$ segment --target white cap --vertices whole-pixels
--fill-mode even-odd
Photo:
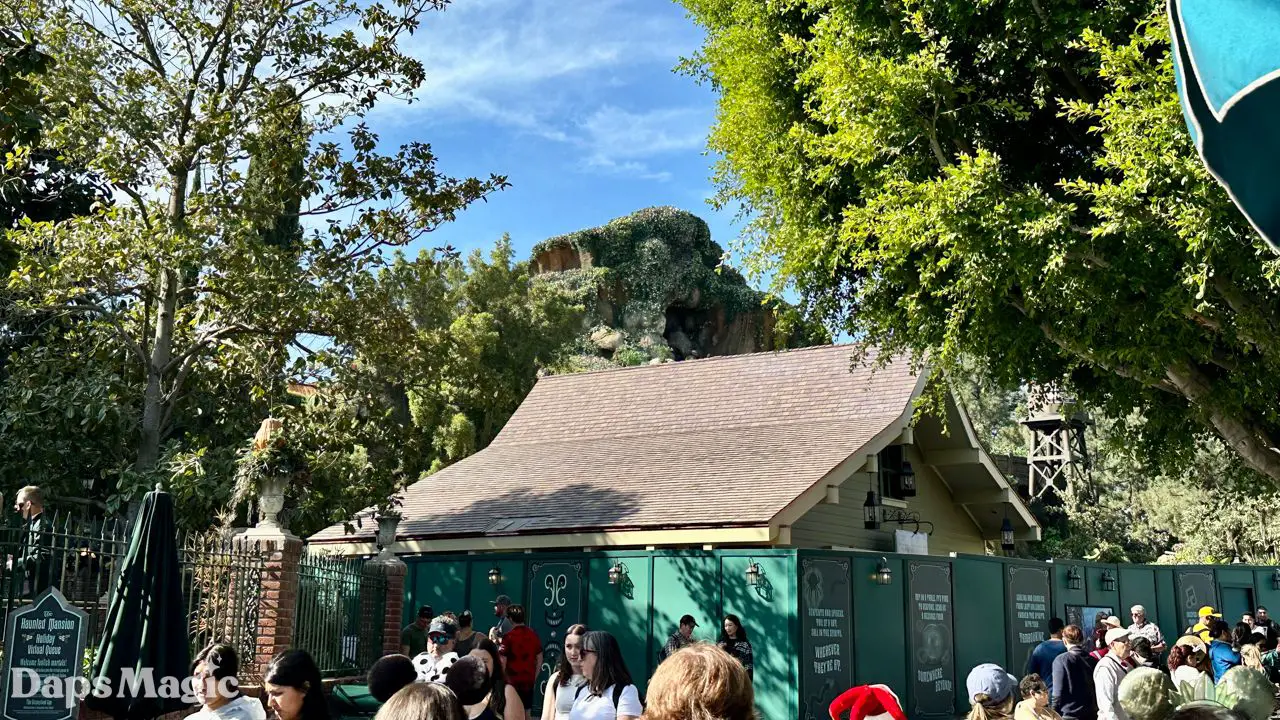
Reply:
[[[1131,609],[1131,614],[1140,613],[1144,615],[1146,614],[1145,608],[1141,605],[1134,605]]]
[[[1123,628],[1112,628],[1105,633],[1105,642],[1109,645],[1114,642],[1127,639],[1130,634],[1128,630]]]

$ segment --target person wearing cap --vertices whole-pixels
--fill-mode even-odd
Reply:
[[[1226,671],[1242,663],[1241,655],[1232,645],[1232,629],[1229,624],[1220,619],[1212,620],[1209,630],[1212,638],[1209,644],[1209,655],[1214,683],[1219,682]]]
[[[1118,616],[1113,615],[1106,618],[1102,621],[1103,635],[1101,645],[1091,652],[1090,656],[1095,662],[1099,661],[1110,652],[1111,646],[1110,640],[1106,639],[1111,630],[1120,629],[1124,629],[1121,621]]]
[[[1068,625],[1063,631],[1063,641],[1067,647],[1066,651],[1054,659],[1052,672],[1053,678],[1051,705],[1065,720],[1095,720],[1097,714],[1096,697],[1092,681],[1093,663],[1086,651],[1084,633],[1078,625]]]
[[[1166,645],[1160,628],[1154,623],[1149,621],[1144,606],[1135,604],[1131,609],[1130,615],[1133,622],[1128,629],[1132,638],[1144,637],[1150,643],[1151,651],[1157,655],[1164,652]]]
[[[1213,621],[1222,617],[1220,613],[1215,613],[1213,606],[1204,606],[1198,611],[1199,622],[1187,630],[1186,634],[1195,635],[1199,637],[1206,645],[1210,644],[1213,639],[1210,628]]]
[[[401,654],[413,658],[427,649],[427,629],[433,616],[433,611],[431,605],[422,605],[419,610],[418,615],[415,621],[403,629],[400,635]]]
[[[511,630],[514,625],[507,615],[508,608],[513,604],[512,600],[508,595],[502,594],[497,597],[493,602],[494,608],[494,616],[498,619],[494,627],[496,638],[491,637],[496,643]]]
[[[685,614],[680,620],[678,628],[668,639],[666,643],[659,653],[659,663],[664,661],[677,651],[693,643],[692,637],[693,631],[698,625],[692,615]]]
[[[971,703],[971,709],[967,716],[967,720],[999,720],[1012,717],[1016,700],[1017,680],[1000,666],[992,663],[986,663],[973,667],[966,680],[967,695]]]
[[[439,682],[445,675],[448,669],[459,657],[454,651],[458,625],[450,618],[439,616],[431,621],[428,630],[428,649],[413,658],[420,682]]]
[[[1112,627],[1106,631],[1105,640],[1108,646],[1108,651],[1098,662],[1093,674],[1093,680],[1097,701],[1097,720],[1130,720],[1118,699],[1120,683],[1129,670],[1125,662],[1129,654],[1129,631],[1121,627]]]

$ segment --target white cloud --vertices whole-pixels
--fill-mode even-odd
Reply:
[[[674,108],[629,112],[606,103],[607,97],[622,95],[634,101],[646,88],[628,85],[628,73],[649,77],[670,72],[679,59],[695,51],[700,40],[697,28],[674,12],[653,12],[653,0],[456,0],[443,13],[428,13],[420,30],[404,48],[425,64],[428,77],[411,105],[383,105],[375,113],[382,124],[417,127],[424,124],[488,122],[567,146],[582,154],[576,166],[590,172],[626,175],[659,181],[669,179],[670,173],[651,170],[644,161],[665,153],[701,147],[711,120],[710,109]],[[643,105],[642,99],[627,106]]]

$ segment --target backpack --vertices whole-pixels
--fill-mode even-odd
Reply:
[[[623,692],[627,686],[615,684],[613,687],[612,702],[616,717],[617,710],[620,699]],[[584,690],[588,689],[589,684],[584,684],[577,689],[574,697],[575,703]],[[648,707],[644,698],[637,687],[637,693],[642,709]]]

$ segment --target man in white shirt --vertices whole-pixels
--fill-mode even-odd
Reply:
[[[214,644],[204,649],[197,657],[193,675],[196,693],[202,697],[203,705],[199,711],[190,716],[187,720],[265,720],[266,714],[262,701],[241,694],[238,689],[238,656],[233,648],[224,644]]]
[[[454,651],[458,626],[450,617],[440,616],[431,621],[428,631],[428,649],[413,658],[413,663],[417,672],[419,682],[442,682],[452,664],[458,660],[458,655]]]
[[[1097,720],[1129,720],[1129,717],[1118,701],[1119,685],[1128,671],[1125,661],[1129,655],[1129,630],[1121,628],[1112,628],[1107,631],[1104,638],[1109,650],[1098,662],[1093,675],[1098,709]]]
[[[1128,628],[1131,638],[1145,637],[1151,645],[1152,651],[1157,654],[1164,652],[1166,645],[1160,628],[1154,623],[1148,621],[1144,605],[1134,605],[1131,609],[1131,617],[1133,622]]]

